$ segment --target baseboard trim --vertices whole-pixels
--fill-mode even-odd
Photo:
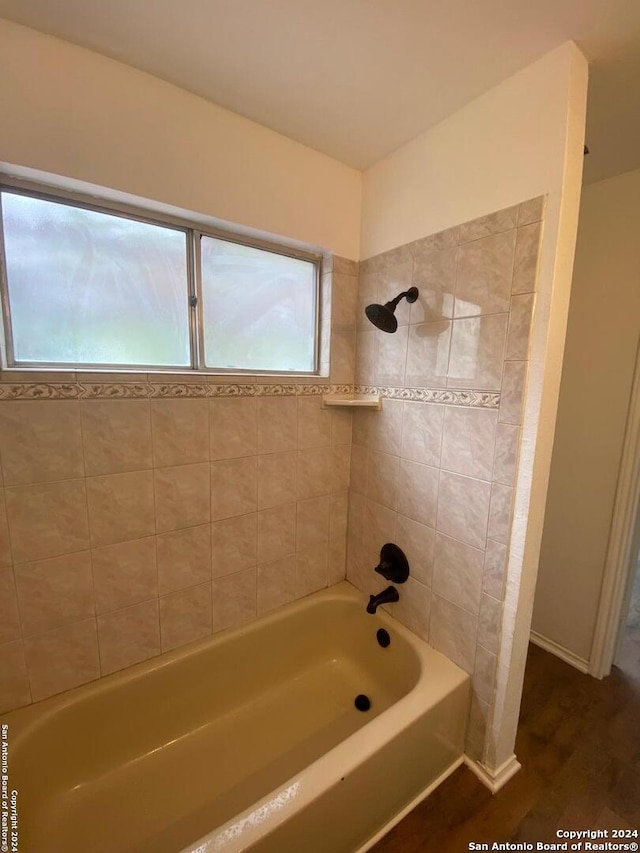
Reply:
[[[530,641],[537,646],[554,655],[581,672],[585,674],[589,674],[589,662],[580,657],[562,646],[546,638],[534,631],[530,631]]]
[[[522,768],[514,753],[511,757],[495,770],[494,770],[479,762],[472,759],[465,755],[464,760],[465,764],[490,791],[495,794]]]

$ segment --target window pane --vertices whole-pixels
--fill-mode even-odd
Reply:
[[[2,192],[4,240],[15,361],[22,362],[157,366],[190,366],[186,237],[185,232],[53,202]]]
[[[239,244],[203,236],[201,242],[205,361],[207,367],[265,371],[269,370],[310,372],[314,370],[315,335],[316,269],[314,263]]]

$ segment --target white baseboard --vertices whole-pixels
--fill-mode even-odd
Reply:
[[[530,639],[533,644],[556,656],[581,672],[587,674],[589,673],[589,662],[576,655],[567,649],[551,640],[546,638],[534,631],[530,631]]]
[[[495,795],[522,767],[514,754],[499,767],[494,770],[479,762],[472,759],[465,755],[464,761],[466,765],[489,790]]]

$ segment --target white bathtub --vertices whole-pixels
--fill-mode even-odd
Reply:
[[[366,849],[412,803],[423,796],[461,762],[469,695],[469,677],[383,612],[367,615],[363,596],[346,582],[287,606],[240,629],[222,634],[10,714],[3,719],[9,726],[11,788],[17,788],[21,853],[170,853],[254,850],[277,853],[348,853]],[[367,694],[372,704],[364,713],[353,707],[356,694]],[[392,640],[387,649],[379,646],[375,632],[384,626]]]

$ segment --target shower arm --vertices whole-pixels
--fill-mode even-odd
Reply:
[[[408,302],[413,302],[417,297],[417,289],[413,287],[401,293],[393,299],[385,303],[385,307],[395,309],[401,300],[406,297]]]

